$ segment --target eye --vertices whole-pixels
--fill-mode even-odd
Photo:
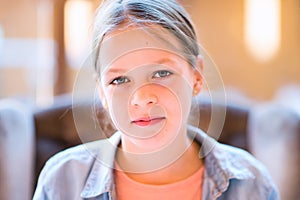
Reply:
[[[161,78],[169,76],[174,73],[171,72],[166,70],[161,70],[156,72],[155,72],[153,76],[155,78]]]
[[[118,85],[123,84],[129,82],[129,79],[128,78],[124,76],[119,76],[121,77],[118,77],[114,79],[109,83],[113,85]]]

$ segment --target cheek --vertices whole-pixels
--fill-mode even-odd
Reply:
[[[153,91],[156,91],[156,95],[157,95],[159,100],[159,104],[164,110],[167,115],[173,119],[174,119],[174,123],[178,123],[178,121],[182,120],[186,120],[189,113],[192,99],[192,90],[189,84],[184,80],[186,79],[175,79],[177,80],[171,83],[171,84],[160,86],[153,88]]]
[[[187,80],[183,78],[179,78],[175,81],[168,85],[168,90],[171,91],[171,92],[176,99],[177,103],[178,103],[181,105],[182,109],[184,109],[186,110],[189,106],[191,102],[192,98],[192,92],[193,88],[191,87],[191,83],[186,81]]]
[[[172,88],[168,87],[165,87],[161,89],[159,94],[160,104],[161,104],[165,107],[167,112],[171,113],[178,112],[179,110],[180,104],[179,97],[176,91]]]
[[[115,89],[111,89],[107,91],[106,95],[108,103],[109,113],[114,123],[116,124],[116,121],[119,121],[119,119],[123,119],[124,120],[128,119],[128,113],[127,109],[128,107],[128,103],[129,95],[130,91],[126,90]]]

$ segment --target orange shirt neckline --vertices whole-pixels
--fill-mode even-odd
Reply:
[[[202,165],[194,174],[183,180],[176,182],[168,184],[156,185],[147,184],[138,182],[128,177],[123,171],[119,170],[115,170],[115,179],[117,198],[119,200],[124,200],[141,199],[145,200],[162,199],[173,199],[197,200],[201,199],[202,193],[202,188],[204,169],[204,165]]]

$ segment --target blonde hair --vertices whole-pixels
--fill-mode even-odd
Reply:
[[[97,66],[98,55],[101,42],[106,34],[122,26],[138,26],[143,27],[153,25],[157,25],[167,30],[177,38],[181,45],[185,56],[192,66],[195,66],[197,57],[199,53],[199,48],[197,41],[196,32],[188,14],[182,6],[175,0],[104,0],[98,9],[95,17],[93,38],[94,58],[95,70],[99,73],[99,66]]]

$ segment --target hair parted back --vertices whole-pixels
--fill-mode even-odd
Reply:
[[[187,59],[194,67],[195,59],[199,53],[199,47],[197,43],[197,39],[195,30],[188,14],[182,6],[175,0],[103,0],[103,1],[96,13],[94,24],[93,39],[93,48],[95,51],[94,58],[95,68],[98,73],[99,71],[99,66],[97,66],[97,62],[100,45],[105,35],[115,30],[121,26],[134,26],[145,27],[153,25],[158,25],[167,30],[177,38],[181,45],[185,54],[188,55]]]

